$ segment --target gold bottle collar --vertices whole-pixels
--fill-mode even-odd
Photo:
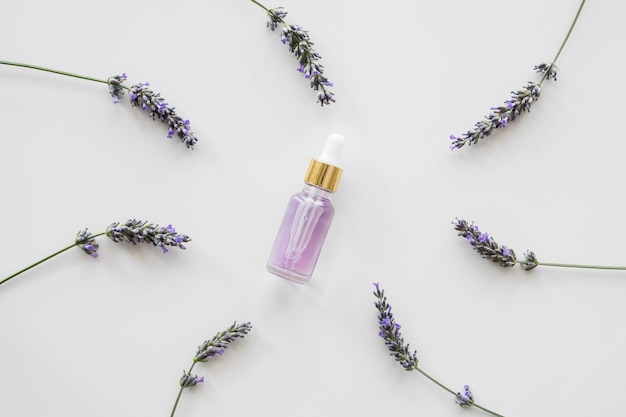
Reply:
[[[340,181],[343,171],[343,169],[320,161],[315,159],[312,159],[307,170],[304,181],[305,183],[322,188],[330,192],[334,193],[336,190]]]

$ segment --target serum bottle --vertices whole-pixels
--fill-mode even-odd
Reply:
[[[319,158],[311,160],[304,179],[304,186],[301,192],[294,194],[290,199],[283,219],[266,266],[268,271],[280,277],[303,284],[309,283],[334,215],[334,208],[330,200],[331,195],[336,191],[343,171],[340,167],[340,158],[344,145],[344,137],[338,134],[331,134],[328,138],[325,146]]]

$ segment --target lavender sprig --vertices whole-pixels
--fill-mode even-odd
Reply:
[[[464,237],[483,258],[489,259],[503,267],[511,267],[518,263],[524,270],[529,271],[540,265],[547,266],[577,268],[607,270],[626,270],[626,266],[594,265],[565,263],[539,262],[535,253],[529,250],[524,253],[524,260],[517,260],[514,250],[503,245],[499,245],[488,233],[481,232],[478,227],[473,222],[469,223],[465,220],[456,218],[452,223],[459,236]]]
[[[418,365],[418,360],[416,351],[411,351],[408,343],[405,343],[400,331],[401,326],[396,322],[392,312],[392,307],[387,301],[384,290],[380,288],[380,283],[374,283],[375,290],[373,293],[376,298],[375,306],[378,312],[379,336],[384,339],[386,345],[390,353],[403,368],[408,371],[416,370],[432,382],[454,396],[457,404],[464,408],[468,408],[473,406],[482,410],[496,417],[503,417],[503,416],[480,405],[475,403],[472,393],[469,389],[469,385],[465,385],[465,389],[464,393],[456,392],[441,383],[423,371]]]
[[[582,0],[579,6],[578,10],[562,43],[554,59],[549,63],[542,63],[535,66],[533,70],[544,75],[538,83],[530,81],[521,89],[513,92],[511,98],[505,101],[503,106],[491,107],[491,112],[482,119],[475,123],[473,129],[467,131],[459,136],[453,134],[449,137],[451,141],[450,148],[452,150],[459,149],[466,145],[471,145],[492,134],[495,129],[504,128],[511,122],[515,121],[523,112],[530,112],[531,105],[539,99],[541,92],[541,88],[543,81],[547,79],[556,81],[557,71],[556,63],[576,24],[586,0]]]
[[[473,129],[467,131],[460,136],[450,135],[452,142],[450,146],[451,150],[462,148],[466,144],[471,145],[492,134],[495,129],[506,127],[508,123],[514,121],[523,112],[530,112],[530,106],[539,99],[541,91],[541,85],[533,82],[529,82],[521,89],[516,91],[512,91],[512,97],[505,101],[505,105],[491,108],[492,112],[483,119],[476,122]]]
[[[294,53],[299,65],[297,69],[310,81],[310,87],[317,92],[317,101],[322,106],[335,102],[334,94],[330,89],[333,85],[324,74],[324,67],[320,62],[321,56],[314,48],[314,44],[310,39],[308,31],[302,29],[300,26],[286,23],[284,19],[287,15],[287,11],[280,7],[270,9],[255,0],[250,0],[256,4],[267,12],[268,21],[266,25],[270,30],[274,31],[281,25],[281,42],[289,47],[289,51]]]
[[[139,107],[144,111],[148,110],[150,117],[154,120],[158,119],[169,127],[167,137],[171,138],[176,134],[183,143],[189,148],[193,149],[197,139],[194,134],[190,129],[190,121],[182,118],[176,112],[175,107],[169,106],[167,102],[160,96],[160,93],[155,93],[148,88],[149,82],[133,85],[130,89],[130,99],[132,107]]]
[[[401,365],[406,370],[410,371],[416,369],[418,365],[417,351],[410,352],[409,345],[405,343],[400,331],[401,326],[395,322],[391,306],[387,303],[387,299],[384,294],[384,290],[380,289],[379,283],[373,283],[376,289],[374,293],[378,300],[374,303],[378,311],[379,332],[379,336],[384,339],[385,344],[390,351],[390,355],[394,357]]]
[[[196,385],[204,381],[204,377],[192,374],[192,370],[198,362],[207,362],[209,358],[217,355],[221,356],[230,343],[239,338],[243,338],[249,333],[252,328],[251,324],[247,322],[240,324],[235,322],[226,329],[226,330],[219,332],[212,338],[203,342],[198,348],[191,365],[187,371],[183,371],[183,375],[179,382],[180,388],[172,409],[170,417],[173,417],[179,403],[183,390]]]
[[[183,234],[179,234],[171,224],[164,227],[141,220],[131,219],[122,224],[118,222],[113,223],[107,227],[105,234],[115,242],[126,241],[134,244],[141,243],[148,243],[161,248],[165,254],[168,251],[167,246],[178,247],[183,250],[187,248],[182,244],[191,240],[190,236]]]
[[[192,240],[188,235],[178,233],[171,224],[165,227],[143,221],[132,219],[122,223],[117,222],[113,223],[107,227],[105,231],[95,234],[90,233],[87,228],[82,229],[77,232],[74,243],[24,268],[0,281],[0,285],[50,259],[74,247],[78,247],[86,253],[94,258],[98,258],[98,252],[99,245],[96,240],[97,237],[105,235],[115,242],[119,242],[126,241],[134,244],[141,243],[149,243],[155,246],[161,247],[164,253],[168,251],[167,246],[176,247],[182,249],[186,249],[183,244]]]
[[[182,118],[176,113],[176,109],[166,103],[159,93],[155,93],[147,88],[148,83],[140,83],[129,87],[123,84],[127,79],[127,75],[124,73],[112,76],[106,80],[72,73],[29,64],[0,60],[0,65],[5,65],[32,69],[107,84],[114,103],[119,103],[125,94],[125,91],[129,93],[131,106],[135,107],[139,107],[143,110],[150,110],[149,114],[154,120],[158,119],[168,126],[168,132],[167,137],[171,138],[176,134],[188,149],[193,149],[197,141],[195,134],[190,129],[190,121]]]
[[[455,230],[457,230],[459,236],[466,238],[468,242],[472,245],[473,249],[480,253],[483,258],[489,259],[503,267],[511,267],[517,263],[515,252],[507,247],[499,244],[487,233],[482,233],[477,226],[462,219],[457,218],[453,223]]]

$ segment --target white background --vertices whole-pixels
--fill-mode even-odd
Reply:
[[[626,265],[622,189],[626,140],[623,127],[625,2],[589,0],[560,59],[558,82],[544,81],[542,96],[529,113],[474,146],[450,152],[448,135],[460,134],[529,81],[540,81],[532,66],[553,58],[580,4],[577,0],[381,2],[316,0],[280,2],[289,12],[286,20],[308,29],[334,87],[337,103],[321,108],[280,35],[265,28],[265,11],[248,1],[112,1],[91,5],[77,0],[7,2],[2,8],[1,59],[40,65],[100,78],[127,72],[129,85],[147,81],[190,123],[200,142],[191,151],[126,100],[114,106],[105,85],[26,69],[0,66],[2,236],[0,271],[2,278],[71,243],[79,229],[101,232],[112,222],[135,218],[175,227],[193,238],[186,251],[117,244],[102,236],[97,261],[75,248],[0,286],[0,416],[168,416],[178,390],[178,380],[201,342],[236,321],[252,321],[253,331],[212,362],[195,366],[206,382],[184,392],[176,416],[291,416],[408,414],[435,416],[486,415],[478,409],[462,410],[450,395],[415,372],[406,372],[389,356],[378,331],[372,281],[384,287],[406,341],[417,350],[421,368],[456,391],[470,383],[477,402],[506,416],[623,416],[626,273],[541,267],[529,273],[518,267],[506,270],[481,259],[451,227],[456,216],[472,221],[520,254],[532,248],[541,261]],[[266,273],[265,264],[289,196],[300,190],[309,159],[318,155],[331,132],[345,135],[344,176],[334,200],[336,215],[311,284],[303,287]]]

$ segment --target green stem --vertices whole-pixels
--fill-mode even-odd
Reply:
[[[269,12],[269,9],[267,7],[255,0],[251,0],[253,3],[257,5],[263,9],[267,12]]]
[[[109,84],[108,80],[100,79],[82,75],[59,70],[49,68],[30,64],[13,62],[9,61],[0,60],[0,65],[5,65],[32,69],[67,76],[87,80],[107,84]],[[129,90],[128,86],[121,85],[122,88]]]
[[[269,13],[271,9],[268,8],[259,2],[255,0],[251,0],[252,2],[260,7],[264,10]],[[278,21],[284,25],[286,25],[286,22],[281,18],[277,16],[274,17],[277,18]]]
[[[178,393],[171,412],[170,417],[173,417],[177,408],[180,399],[183,391],[185,387],[181,386]],[[194,367],[197,362],[195,360],[190,367],[187,372],[187,374],[190,374]]]
[[[568,41],[571,34],[575,26],[580,15],[586,0],[582,0],[580,4],[574,19],[571,24],[569,29],[564,39],[551,64],[555,65],[564,47]],[[539,86],[543,82],[547,75],[547,72],[546,72],[539,83]]]
[[[19,275],[48,260],[70,249],[78,244],[83,242],[76,242],[44,258],[28,266],[0,281],[0,285]],[[89,236],[90,239],[103,235],[107,232],[102,232],[97,234]]]
[[[550,266],[554,267],[577,268],[592,269],[605,270],[626,270],[626,266],[597,265],[577,264],[563,263],[537,262],[538,266]],[[530,263],[526,261],[516,261],[516,263],[526,265]]]
[[[414,369],[421,373],[421,374],[440,387],[446,391],[450,393],[456,397],[457,393],[441,383],[432,377],[421,369],[415,365]],[[472,401],[472,406],[480,409],[494,416],[499,417],[503,417],[502,415],[497,413],[482,406]]]

